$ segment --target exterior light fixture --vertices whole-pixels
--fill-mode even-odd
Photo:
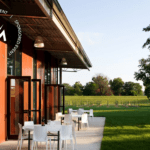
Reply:
[[[67,65],[67,62],[65,58],[62,58],[60,65]]]
[[[43,48],[44,46],[43,38],[41,36],[37,36],[35,40],[34,47],[39,48]]]

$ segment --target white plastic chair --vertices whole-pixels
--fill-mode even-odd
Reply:
[[[61,121],[61,118],[62,112],[60,112],[56,113],[55,117],[56,116],[55,120]]]
[[[76,123],[78,122],[78,118],[76,117],[74,117],[72,116],[72,120],[76,122],[75,123]],[[71,112],[71,115],[75,115],[79,114],[76,112]],[[77,125],[75,124],[75,126]]]
[[[72,114],[71,113],[73,109],[71,108],[68,109],[68,114]]]
[[[55,120],[53,121],[55,125],[61,125],[61,121]]]
[[[50,124],[47,124],[53,127],[60,125],[61,127],[61,121],[55,120],[54,121],[50,121]],[[53,150],[54,150],[55,140],[57,140],[57,136],[56,138],[57,133],[56,132],[52,132],[49,134],[48,132],[48,136],[53,136],[54,141],[53,144]]]
[[[72,129],[72,125],[62,125],[61,131],[60,134],[60,150],[61,150],[62,140],[66,141],[65,142],[65,144],[66,150],[67,150],[67,144],[66,140],[70,140],[72,145],[72,149],[74,150],[73,138]]]
[[[70,114],[65,114],[64,120],[64,124],[72,124],[72,115]]]
[[[77,110],[77,112],[80,116],[81,115],[84,113],[84,109],[80,108]]]
[[[83,124],[87,124],[87,127],[89,127],[88,120],[88,115],[89,114],[86,113],[82,114],[82,117],[80,122],[83,126]]]
[[[72,134],[75,142],[75,146],[77,149],[76,138],[75,127],[75,123],[73,121],[72,124]]]
[[[25,121],[24,124],[24,126],[30,125],[34,125],[34,122],[32,121]]]
[[[90,109],[89,117],[94,117],[93,113],[93,109]]]
[[[47,137],[47,126],[34,126],[33,138],[32,145],[32,150],[33,150],[34,142],[36,142],[36,150],[37,150],[37,142],[46,142],[46,150],[48,150],[48,140],[50,140],[50,150],[51,148],[51,138],[49,137]]]
[[[18,142],[17,146],[17,150],[18,150],[19,147],[19,150],[21,150],[22,144],[23,146],[23,141],[24,139],[28,139],[28,135],[24,135],[22,132],[22,125],[19,123],[18,122],[19,129]],[[19,146],[19,140],[20,142],[20,149]]]
[[[32,121],[25,121],[24,124],[24,126],[29,126],[34,125],[34,122]],[[24,133],[27,134],[28,134],[28,131],[25,130]],[[30,131],[31,136],[33,133],[33,131]]]

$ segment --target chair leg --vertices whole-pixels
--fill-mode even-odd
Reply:
[[[53,148],[53,150],[54,150],[55,142],[55,138],[54,136]]]
[[[20,141],[20,149],[18,150],[21,150],[22,144],[22,138]]]
[[[62,140],[60,140],[59,149],[60,150],[62,149]]]
[[[46,140],[46,150],[48,150],[48,142]]]
[[[19,142],[20,140],[18,138],[17,149],[18,150],[19,146]]]
[[[76,136],[74,136],[75,146],[76,150],[77,149],[76,138]]]
[[[36,150],[37,150],[38,144],[38,142],[36,142]]]
[[[67,140],[65,140],[65,146],[66,150],[67,150]]]
[[[73,139],[71,139],[72,146],[73,150],[74,150],[74,148]]]
[[[51,150],[51,138],[50,140],[50,150]]]
[[[32,141],[32,150],[33,150],[34,145],[34,141]]]

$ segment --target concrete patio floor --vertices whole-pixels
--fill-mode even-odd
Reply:
[[[103,133],[105,122],[105,117],[90,117],[89,120],[89,128],[85,127],[79,130],[78,132],[76,129],[76,135],[77,147],[75,147],[75,150],[100,150],[102,138],[103,138]],[[11,140],[4,142],[0,144],[0,150],[16,150],[17,145],[17,141]],[[26,139],[23,143],[22,150],[28,150],[27,146],[28,142]],[[72,150],[72,148],[70,144],[70,141],[67,142],[67,150]],[[39,145],[38,150],[44,150],[46,149],[44,145],[43,143],[43,145]],[[54,149],[56,150],[57,142],[55,143],[55,147]],[[53,146],[53,143],[52,144]]]

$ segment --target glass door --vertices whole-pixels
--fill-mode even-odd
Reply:
[[[7,79],[7,131],[8,139],[17,139],[18,137],[18,123],[21,123],[23,126],[24,121],[27,120],[31,120],[31,82],[31,77],[29,76],[8,76]]]
[[[63,85],[53,84],[47,84],[49,85],[45,85],[45,105],[44,103],[45,109],[45,119],[47,124],[47,120],[55,120],[55,114],[58,112],[63,111],[64,114],[65,105],[64,107],[64,87]]]
[[[41,124],[41,79],[32,79],[33,85],[33,103],[31,103],[31,120],[35,121],[34,122],[34,124]]]

